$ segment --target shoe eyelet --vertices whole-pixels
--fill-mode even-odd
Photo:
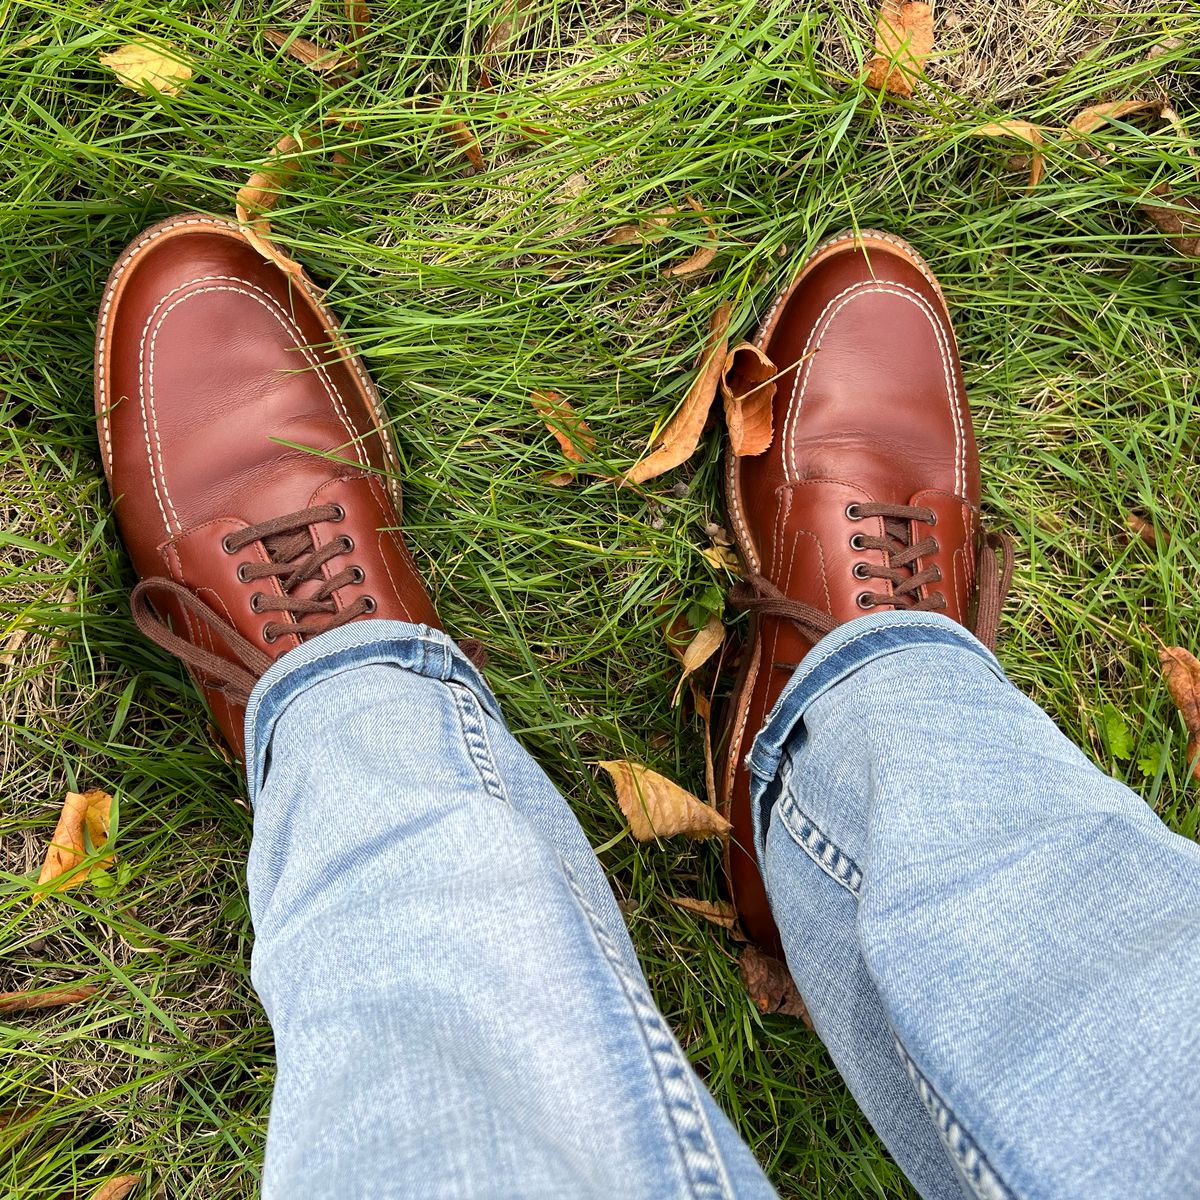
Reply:
[[[346,535],[341,535],[340,540],[343,554],[353,551],[355,544],[353,538]]]
[[[335,509],[335,513],[331,520],[337,522],[344,521],[346,514],[342,505],[336,503],[331,506]]]
[[[845,515],[849,520],[856,521],[861,519],[860,505],[856,503],[851,503],[846,506]]]
[[[363,597],[365,607],[364,612],[368,614],[374,613],[377,609],[377,603],[374,597],[368,596]]]
[[[867,563],[859,562],[854,565],[852,573],[856,579],[864,579],[869,578],[868,572],[869,568]]]
[[[273,644],[278,640],[278,635],[273,626],[269,624],[263,627],[262,634],[263,641],[268,644]]]
[[[943,581],[943,574],[940,568],[935,565],[933,569],[936,571],[936,577],[931,581],[935,583],[939,583]]]
[[[237,552],[237,548],[230,544],[233,534],[227,534],[222,539],[222,547],[224,552],[229,555],[235,554]]]
[[[245,583],[250,581],[246,572],[248,571],[250,564],[248,563],[242,563],[238,565],[237,572],[237,578],[240,582]]]
[[[861,551],[865,550],[864,540],[864,535],[857,533],[849,539],[850,548],[856,551]]]
[[[870,593],[860,593],[857,599],[857,604],[860,609],[867,610],[875,607],[875,603],[871,598]]]
[[[936,537],[932,539],[932,553],[935,554],[940,553],[940,545]]]
[[[252,612],[259,613],[262,611],[261,602],[264,598],[262,593],[256,591],[250,598],[249,604]]]
[[[929,526],[936,526],[938,522],[937,519],[937,512],[931,509],[930,512],[930,516],[928,522]]]
[[[351,583],[355,585],[362,584],[365,580],[365,573],[362,568],[354,565],[351,569],[352,573],[351,578]]]

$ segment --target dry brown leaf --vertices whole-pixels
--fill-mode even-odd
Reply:
[[[883,89],[895,95],[907,97],[913,95],[914,81],[922,77],[925,63],[933,51],[934,35],[932,7],[921,0],[885,0],[874,31],[876,55],[869,61],[866,85],[875,89]]]
[[[735,573],[740,572],[740,561],[736,552],[731,547],[720,545],[715,545],[700,550],[700,555],[716,569],[725,569]]]
[[[1169,112],[1174,117],[1174,113],[1163,99],[1141,99],[1106,103],[1085,108],[1071,121],[1067,131],[1067,139],[1086,136],[1106,123],[1143,111],[1155,110],[1161,115]]]
[[[353,37],[356,42],[360,40],[367,34],[370,18],[369,7],[365,0],[345,0],[344,9]]]
[[[760,1012],[799,1017],[810,1030],[814,1028],[805,1005],[787,968],[783,963],[750,944],[743,950],[739,958],[739,969],[748,993]]]
[[[121,85],[147,95],[159,94],[177,95],[192,77],[194,69],[184,52],[169,44],[152,39],[139,44],[127,44],[112,52],[98,56],[101,65],[113,71]]]
[[[480,69],[479,85],[481,89],[489,89],[494,85],[490,74],[495,70],[498,58],[519,36],[531,16],[529,0],[504,0],[498,11],[485,40]]]
[[[586,422],[578,417],[570,403],[556,392],[535,391],[530,395],[533,407],[558,442],[566,458],[579,464],[585,460],[578,446],[590,453],[594,449],[595,439]]]
[[[684,650],[682,656],[682,673],[673,697],[672,704],[677,703],[684,684],[693,673],[701,667],[717,652],[725,638],[725,627],[719,615],[711,614],[702,630],[698,631]]]
[[[632,483],[640,483],[656,477],[686,461],[697,447],[716,393],[727,350],[727,333],[733,307],[731,303],[722,303],[710,319],[708,338],[698,361],[701,369],[674,418],[666,426],[656,441],[654,450],[625,473],[625,478]]]
[[[1165,542],[1170,539],[1158,530],[1154,524],[1136,512],[1129,512],[1125,520],[1125,528],[1130,535],[1141,540],[1151,547],[1158,548],[1160,541]]]
[[[1042,129],[1032,122],[1016,119],[1007,119],[1002,121],[984,125],[971,130],[969,134],[997,138],[1013,138],[1027,142],[1032,148],[1029,158],[1029,179],[1026,191],[1033,191],[1043,176],[1045,167],[1044,148],[1045,139]]]
[[[1200,662],[1188,651],[1180,647],[1165,646],[1160,640],[1158,653],[1163,675],[1172,699],[1183,718],[1188,734],[1187,750],[1189,766],[1193,776],[1200,780]]]
[[[461,150],[475,173],[482,173],[487,167],[478,140],[471,129],[465,122],[456,119],[448,122],[445,126],[446,131]]]
[[[773,436],[773,406],[776,390],[777,369],[769,357],[757,346],[750,343],[741,343],[727,353],[722,369],[721,388],[731,449],[736,457],[761,454],[770,447]]]
[[[682,262],[665,269],[663,273],[664,277],[679,277],[695,273],[707,268],[716,257],[718,250],[718,236],[715,226],[701,205],[689,196],[687,200],[690,207],[700,215],[709,236],[710,244],[699,249]]]
[[[43,990],[0,992],[0,1013],[7,1013],[61,1007],[86,1000],[98,993],[97,986],[86,985],[78,987],[63,987]]]
[[[1182,256],[1188,258],[1200,258],[1200,205],[1193,197],[1172,197],[1169,184],[1161,184],[1151,190],[1151,194],[1160,197],[1167,202],[1163,204],[1140,203],[1138,207],[1151,223],[1169,238],[1174,249]]]
[[[93,1195],[91,1200],[125,1200],[141,1180],[141,1175],[131,1174],[113,1178],[101,1186]]]
[[[263,31],[264,39],[291,56],[315,72],[330,75],[338,74],[351,75],[359,68],[356,56],[326,48],[306,38],[291,35],[279,30],[269,28]]]
[[[707,901],[685,897],[667,897],[668,901],[673,905],[728,930],[733,930],[737,920],[736,910],[732,904],[724,901]]]
[[[297,154],[306,147],[303,138],[288,134],[279,140],[266,163],[251,175],[247,182],[237,193],[235,205],[236,218],[243,233],[259,253],[282,268],[290,276],[301,280],[305,274],[300,264],[278,249],[271,240],[271,224],[266,214],[276,206],[282,186],[298,167]]]
[[[635,222],[622,225],[611,231],[603,239],[606,244],[619,245],[640,241],[647,242],[656,242],[662,239],[669,230],[673,218],[682,211],[674,206],[668,205],[655,210],[649,215]]]
[[[93,868],[110,866],[114,856],[108,856],[82,867],[89,854],[88,842],[93,852],[100,849],[107,843],[112,796],[97,789],[80,794],[68,792],[38,879],[39,885],[54,883],[52,890],[60,890],[74,886],[84,880]]]
[[[682,835],[698,840],[715,836],[723,838],[729,837],[730,825],[715,809],[668,779],[643,765],[621,760],[598,763],[612,778],[618,804],[626,818],[631,832],[638,841],[649,841],[659,837]]]

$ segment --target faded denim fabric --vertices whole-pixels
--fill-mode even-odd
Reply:
[[[829,1051],[873,1125],[927,1200],[966,1195],[999,1200],[1196,1200],[1200,1187],[1200,846],[1169,831],[1137,795],[1096,768],[1033,703],[1010,685],[994,657],[960,626],[937,614],[888,613],[853,621],[822,640],[796,671],[751,750],[764,872],[792,970]]]
[[[254,926],[253,978],[274,1029],[278,1061],[262,1192],[270,1200],[454,1197],[672,1198],[770,1197],[775,1194],[743,1142],[700,1083],[651,998],[619,910],[594,853],[564,799],[509,733],[481,676],[442,632],[375,620],[342,626],[285,655],[258,684],[246,717],[255,829],[248,876]]]
[[[316,1197],[760,1197],[774,1194],[746,1148],[696,1077],[653,1004],[610,888],[569,806],[510,735],[481,676],[441,632],[377,620],[349,624],[288,653],[259,681],[246,716],[250,787],[256,817],[248,880],[256,935],[252,974],[275,1031],[279,1062],[263,1187],[268,1200]],[[1200,1196],[1200,1031],[1200,849],[1166,830],[1141,800],[1096,769],[1004,676],[994,658],[961,628],[936,614],[886,614],[857,620],[825,638],[798,669],[752,749],[762,862],[790,962],[818,1029],[864,1110],[926,1200],[979,1196],[1040,1200],[1169,1200]]]

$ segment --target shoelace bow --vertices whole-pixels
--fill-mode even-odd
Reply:
[[[323,565],[354,550],[354,540],[343,534],[318,548],[309,526],[343,520],[346,514],[340,505],[330,504],[307,508],[250,526],[224,537],[223,550],[231,555],[260,540],[268,553],[268,561],[242,562],[237,571],[242,582],[277,578],[282,592],[255,592],[250,599],[254,613],[279,613],[281,618],[268,621],[262,632],[267,643],[292,634],[306,638],[325,633],[376,610],[375,598],[363,594],[339,611],[334,594],[342,587],[363,582],[362,568],[349,564],[324,579]],[[186,587],[168,578],[156,577],[139,582],[131,596],[132,615],[139,630],[152,641],[187,664],[236,703],[245,705],[258,679],[274,661]],[[173,632],[152,607],[153,597],[174,599],[184,611],[217,636],[238,660],[238,664]],[[482,665],[482,647],[472,641],[462,647],[477,665]],[[307,596],[294,594],[300,584],[320,578],[323,582]]]
[[[915,506],[864,502],[847,506],[849,519],[884,518],[884,536],[857,534],[850,540],[853,550],[884,552],[887,565],[862,561],[853,568],[857,580],[883,579],[891,583],[891,592],[862,591],[857,601],[863,610],[887,607],[907,611],[940,611],[947,607],[944,594],[929,587],[942,581],[940,569],[932,564],[918,571],[913,569],[918,560],[938,552],[938,542],[931,533],[915,542],[912,535],[913,522],[933,526],[937,518],[931,509]],[[1001,609],[1011,583],[1013,567],[1012,541],[1005,533],[986,533],[977,562],[977,604],[973,633],[984,645],[994,648],[998,634]],[[831,632],[841,623],[828,613],[802,601],[790,598],[762,575],[751,575],[733,588],[729,602],[736,608],[790,620],[813,642]]]

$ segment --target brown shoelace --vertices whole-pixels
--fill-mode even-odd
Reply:
[[[277,578],[282,592],[254,592],[250,601],[255,613],[280,613],[280,618],[268,621],[262,631],[268,644],[284,636],[314,637],[376,610],[376,601],[370,596],[360,596],[340,611],[333,595],[342,587],[363,582],[363,571],[350,564],[325,579],[321,572],[325,564],[354,550],[353,540],[344,534],[319,547],[312,538],[310,525],[344,520],[345,513],[339,504],[327,504],[302,510],[253,525],[226,536],[221,545],[230,556],[261,540],[270,560],[239,563],[238,576],[244,582]],[[245,704],[258,678],[273,661],[185,586],[166,578],[147,578],[134,589],[131,602],[133,618],[140,631],[165,650],[178,657],[239,704]],[[241,666],[176,634],[150,606],[153,597],[174,599],[188,616],[195,618],[216,635],[237,659]],[[294,589],[307,581],[322,578],[321,585],[308,596],[295,595]]]
[[[931,509],[915,506],[864,502],[847,506],[846,515],[852,520],[883,518],[884,536],[856,534],[850,539],[853,550],[884,552],[886,564],[859,562],[853,570],[857,580],[880,579],[891,583],[891,592],[862,591],[857,602],[864,611],[880,607],[909,611],[941,611],[947,607],[944,594],[930,587],[943,579],[936,564],[915,571],[917,560],[938,552],[938,543],[932,532],[914,541],[913,524],[936,525],[936,516]],[[988,648],[995,647],[1001,610],[1011,582],[1013,566],[1012,541],[1006,534],[988,533],[981,545],[977,562],[977,604],[973,633]],[[840,623],[825,611],[789,597],[762,575],[751,575],[732,590],[729,602],[736,608],[790,620],[813,642],[834,630]],[[784,668],[795,664],[776,664]]]

